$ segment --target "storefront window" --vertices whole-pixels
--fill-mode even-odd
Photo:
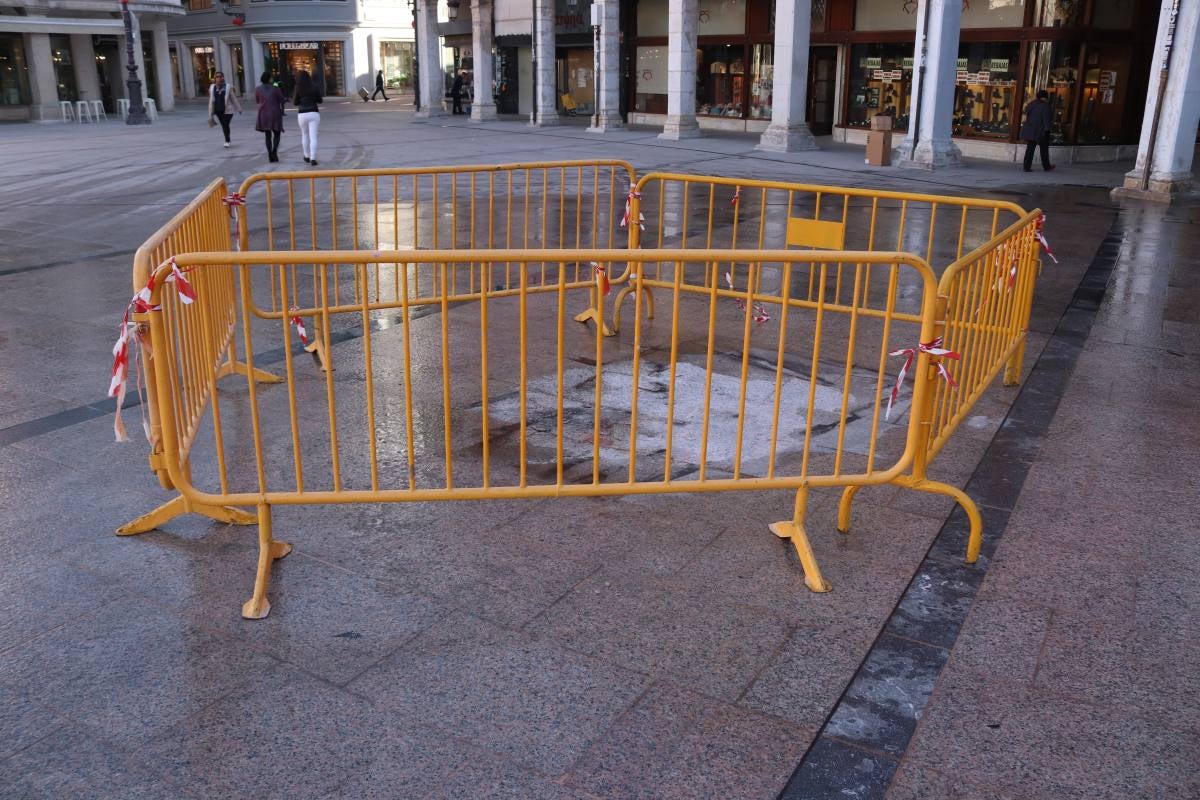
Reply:
[[[1051,27],[1070,27],[1077,26],[1081,23],[1084,0],[1037,0],[1034,17],[1034,26]],[[1114,0],[1103,0],[1108,3]]]
[[[709,45],[700,48],[700,62],[698,66],[698,81],[696,114],[740,118],[743,113],[743,101],[745,86],[745,47],[741,45]]]
[[[1024,23],[1024,14],[1025,0],[987,0],[983,2],[974,2],[964,3],[961,14],[961,28],[1018,27],[1022,27]]]
[[[886,115],[894,117],[894,129],[907,131],[909,122],[914,44],[910,43],[872,44],[856,45],[851,48],[850,63],[850,92],[846,123],[849,127],[868,128],[873,115]]]
[[[953,132],[954,136],[973,136],[1008,139],[1011,135],[1016,108],[1016,75],[1020,46],[1015,42],[997,43],[960,43],[956,81]]]
[[[341,41],[328,41],[322,43],[321,51],[323,56],[323,74],[324,86],[323,93],[327,95],[341,96],[345,93],[342,78],[343,74],[342,45]]]
[[[1084,69],[1078,143],[1083,144],[1110,144],[1136,140],[1132,133],[1126,134],[1127,122],[1131,131],[1141,118],[1127,117],[1125,103],[1130,87],[1130,73],[1132,62],[1132,48],[1127,45],[1088,45]]]
[[[1049,100],[1054,110],[1054,120],[1051,132],[1051,144],[1062,144],[1074,140],[1072,113],[1078,82],[1078,45],[1059,42],[1032,42],[1029,47],[1025,95],[1027,104],[1035,98],[1037,91],[1044,89],[1050,94]],[[1023,115],[1018,122],[1023,122]]]
[[[667,85],[668,47],[664,46],[640,46],[636,48],[635,64],[637,77],[637,89],[635,97],[635,110],[639,112],[665,114],[667,110]]]
[[[1136,4],[1136,0],[1104,0],[1106,1],[1094,3],[1092,24],[1097,28],[1126,30],[1134,27]]]
[[[306,71],[325,95],[336,96],[344,95],[342,41],[289,41],[285,42],[269,42],[264,45],[265,68],[278,75],[285,95],[290,97],[294,89],[296,78],[299,72]]]
[[[22,37],[18,34],[0,33],[0,105],[27,105],[31,103]]]
[[[51,51],[57,86],[57,96],[60,101],[75,101],[79,100],[71,53],[69,36],[61,35],[50,35],[50,41]]]
[[[745,33],[746,17],[746,0],[700,0],[697,32],[698,36],[723,35],[741,35]]]
[[[915,31],[917,19],[916,15],[918,4],[917,0],[857,0],[855,11],[855,29],[862,31],[885,30],[906,30]]]
[[[209,87],[212,82],[216,71],[215,60],[212,46],[194,46],[189,48],[191,55],[197,96],[207,96]]]
[[[639,37],[647,37],[668,36],[669,0],[637,0],[637,33]]]
[[[773,45],[767,44],[757,44],[752,47],[750,99],[750,109],[749,118],[754,119],[770,119],[772,108],[773,70]]]
[[[383,41],[380,46],[380,61],[383,72],[386,87],[404,90],[410,89],[412,79],[411,70],[415,57],[414,43],[407,41]]]
[[[153,48],[151,37],[147,36],[142,38],[143,59],[145,88],[146,96],[152,98],[157,97],[157,77],[156,64],[153,53]]]

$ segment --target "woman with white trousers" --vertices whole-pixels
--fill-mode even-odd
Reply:
[[[298,121],[301,137],[302,152],[305,162],[314,166],[318,165],[317,156],[318,132],[320,121],[319,106],[323,99],[322,95],[314,85],[307,70],[298,72],[294,101],[298,114]]]

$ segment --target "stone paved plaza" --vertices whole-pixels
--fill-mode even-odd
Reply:
[[[1129,165],[1062,165],[1053,175],[990,162],[930,174],[864,166],[861,150],[842,146],[790,156],[755,152],[756,138],[716,137],[665,143],[647,129],[593,135],[572,124],[535,132],[518,121],[415,120],[408,105],[337,103],[321,116],[321,168],[419,166],[608,157],[628,160],[636,168],[991,197],[1045,209],[1055,254],[1038,282],[1022,386],[992,388],[931,469],[931,476],[966,489],[985,514],[984,557],[964,565],[965,519],[943,498],[888,487],[861,492],[851,535],[835,533],[837,491],[814,491],[808,531],[832,593],[809,593],[793,550],[766,530],[792,508],[784,492],[276,509],[275,529],[296,551],[273,568],[270,617],[252,623],[237,615],[253,584],[254,532],[187,515],[150,534],[118,539],[113,529],[168,499],[147,466],[145,441],[112,442],[111,351],[136,247],[218,175],[234,186],[256,170],[304,169],[291,117],[278,164],[269,164],[250,113],[234,119],[234,147],[226,151],[199,107],[184,107],[151,126],[0,126],[6,173],[0,185],[0,788],[1,798],[925,798],[1033,800],[1200,797],[1200,532],[1200,428],[1195,422],[1200,386],[1200,215],[1195,204],[1114,206],[1107,195]]]

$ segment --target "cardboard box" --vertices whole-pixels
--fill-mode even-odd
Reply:
[[[893,128],[893,117],[885,115],[876,115],[871,118],[870,130],[875,131],[891,131]]]
[[[891,165],[892,135],[891,131],[881,131],[873,130],[868,133],[866,152],[866,163],[875,166],[887,166]]]

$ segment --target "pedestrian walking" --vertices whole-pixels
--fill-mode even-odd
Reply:
[[[283,112],[285,99],[281,90],[271,82],[271,72],[265,72],[260,76],[261,83],[255,90],[255,100],[258,106],[256,125],[256,130],[264,133],[266,146],[270,162],[278,162],[278,148],[283,127]]]
[[[450,93],[452,101],[452,114],[460,114],[464,113],[461,101],[465,75],[465,70],[461,70],[455,76],[453,80]]]
[[[1041,161],[1044,171],[1052,171],[1056,167],[1050,163],[1049,148],[1051,130],[1053,123],[1053,108],[1048,99],[1048,92],[1044,89],[1037,92],[1036,99],[1029,104],[1025,111],[1026,118],[1020,130],[1020,138],[1028,143],[1024,158],[1024,172],[1031,172],[1035,148],[1040,148]]]
[[[371,100],[374,101],[376,95],[382,94],[385,102],[391,100],[386,94],[384,84],[384,78],[382,70],[377,72],[375,80],[375,92],[371,95]]]
[[[242,108],[239,101],[226,82],[222,72],[217,72],[214,77],[214,81],[209,88],[208,115],[210,128],[215,124],[214,120],[220,124],[224,137],[224,148],[231,148],[230,131],[230,124],[234,111],[242,114]]]
[[[297,108],[301,138],[302,152],[305,162],[314,166],[318,164],[317,156],[318,132],[320,121],[319,106],[323,100],[321,93],[314,85],[308,71],[301,71],[297,74],[294,101]]]

